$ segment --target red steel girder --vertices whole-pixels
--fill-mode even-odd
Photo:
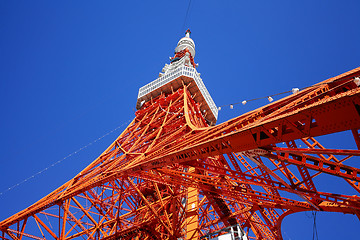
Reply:
[[[351,71],[313,86],[283,99],[215,126],[208,127],[197,103],[187,90],[187,86],[168,95],[162,94],[157,98],[145,103],[136,113],[135,119],[103,154],[71,180],[30,207],[0,223],[3,238],[19,239],[23,236],[37,239],[50,238],[69,240],[80,237],[87,239],[114,239],[120,236],[125,239],[175,239],[185,236],[187,189],[197,189],[199,193],[197,214],[199,220],[197,231],[201,237],[208,232],[216,231],[229,224],[238,223],[253,237],[260,239],[282,239],[280,228],[283,218],[291,213],[313,210],[341,212],[359,215],[360,205],[359,196],[317,191],[313,178],[320,174],[329,174],[345,180],[357,189],[359,181],[359,168],[342,163],[352,156],[359,156],[359,150],[327,149],[316,142],[313,147],[306,139],[351,129],[356,143],[359,142],[360,116],[360,90],[352,79],[360,75],[360,67]],[[310,149],[299,149],[291,142],[301,138]],[[284,191],[301,197],[305,201],[283,196]],[[290,143],[286,149],[275,145],[281,142]],[[344,155],[344,159],[338,160],[333,155]],[[291,169],[292,164],[297,166],[298,173]],[[53,230],[53,226],[58,226],[58,231]],[[190,172],[189,168],[196,169]]]
[[[351,91],[346,92],[338,96],[329,97],[319,103],[315,103],[300,110],[297,110],[292,113],[287,113],[282,116],[260,122],[260,121],[227,134],[222,134],[221,127],[216,127],[205,130],[190,142],[185,142],[180,146],[175,146],[162,156],[158,157],[154,156],[150,162],[141,164],[133,168],[132,171],[144,170],[154,168],[162,167],[174,163],[178,163],[206,157],[219,155],[232,152],[239,152],[264,147],[269,145],[307,137],[312,137],[334,133],[349,130],[356,128],[360,128],[360,116],[356,108],[358,102],[360,106],[360,87]]]

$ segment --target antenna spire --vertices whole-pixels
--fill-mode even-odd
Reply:
[[[187,29],[185,33],[185,36],[189,38],[190,38],[191,31],[189,30],[191,29]]]

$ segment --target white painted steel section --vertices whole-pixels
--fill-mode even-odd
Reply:
[[[211,239],[213,240],[233,240],[231,233],[228,233],[214,238]]]
[[[168,71],[160,77],[139,89],[138,98],[139,99],[167,84],[180,77],[183,76],[189,77],[193,79],[200,91],[211,111],[216,120],[218,116],[218,110],[215,104],[203,82],[195,68],[191,67],[184,66],[180,66],[172,71]]]
[[[206,235],[201,237],[200,239],[203,240],[248,240],[248,239],[243,229],[237,224],[217,231]],[[220,236],[219,234],[220,232]]]

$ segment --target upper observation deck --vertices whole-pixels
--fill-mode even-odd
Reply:
[[[148,101],[158,96],[162,93],[170,93],[182,87],[184,84],[188,86],[188,90],[194,98],[194,100],[200,104],[200,110],[209,124],[213,125],[216,123],[218,115],[218,110],[215,104],[203,82],[199,74],[196,70],[197,64],[194,63],[195,45],[193,41],[190,37],[190,31],[188,30],[185,37],[180,40],[175,50],[175,57],[170,58],[171,62],[170,64],[165,64],[165,66],[157,79],[147,84],[139,89],[136,108],[140,109],[144,102]]]

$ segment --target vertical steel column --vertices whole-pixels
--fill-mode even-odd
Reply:
[[[198,239],[199,238],[199,234],[198,225],[199,227],[198,220],[198,208],[199,198],[198,193],[199,193],[198,189],[192,187],[188,187],[187,189],[187,193],[186,214],[186,240],[194,239]],[[196,168],[190,167],[188,171],[188,172],[192,173],[196,170],[194,169]]]

